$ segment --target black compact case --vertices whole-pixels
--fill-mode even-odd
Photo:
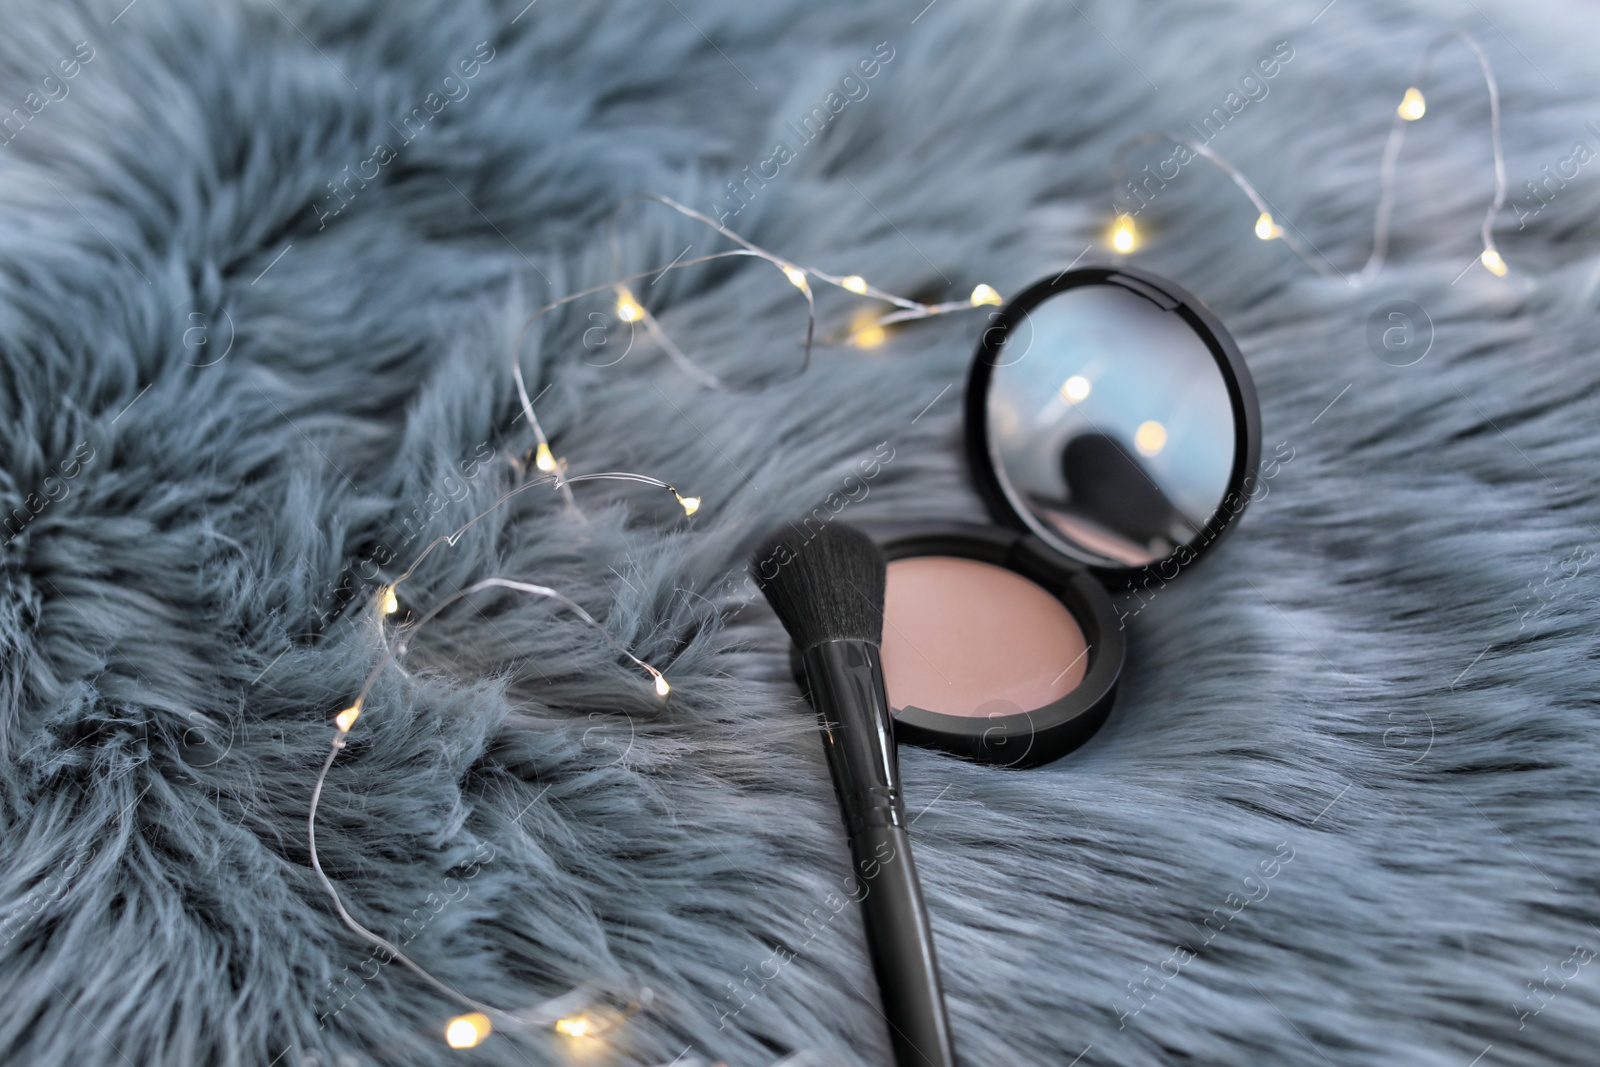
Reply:
[[[865,524],[890,560],[943,555],[1000,566],[1026,578],[1056,598],[1074,616],[1088,645],[1085,674],[1076,688],[1052,703],[1019,714],[949,715],[912,706],[895,708],[896,739],[987,763],[1026,768],[1053,761],[1085,743],[1104,722],[1114,702],[1126,649],[1124,621],[1111,594],[1166,585],[1211,549],[1232,526],[1250,497],[1259,460],[1260,430],[1257,399],[1244,361],[1221,323],[1197,299],[1168,281],[1132,269],[1093,267],[1068,271],[1029,288],[999,309],[983,332],[966,386],[965,437],[972,477],[996,525],[933,523]]]
[[[1087,741],[1103,723],[1112,706],[1124,659],[1125,637],[1112,601],[1104,586],[1082,566],[1064,562],[1035,536],[999,525],[947,524],[866,524],[889,561],[920,556],[942,556],[970,559],[1004,568],[1025,577],[1059,600],[1077,620],[1088,644],[1086,673],[1077,687],[1057,701],[1023,713],[985,717],[949,715],[910,706],[894,709],[896,740],[936,749],[978,761],[1016,767],[1031,767],[1059,758]]]

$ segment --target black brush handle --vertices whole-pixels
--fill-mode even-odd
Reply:
[[[904,826],[869,826],[850,838],[851,850],[856,863],[858,885],[871,954],[898,1067],[952,1067],[954,1059],[931,932]]]
[[[906,831],[895,746],[877,646],[862,640],[846,639],[821,643],[801,654],[811,701],[817,712],[826,753],[850,844],[866,933],[897,1067],[954,1067],[955,1062],[931,932]]]

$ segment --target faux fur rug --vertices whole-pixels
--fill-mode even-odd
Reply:
[[[0,1059],[9,1064],[884,1064],[888,1050],[855,909],[841,905],[847,854],[812,719],[788,676],[784,636],[743,578],[744,553],[772,525],[846,494],[848,519],[985,517],[963,470],[958,402],[981,311],[897,330],[877,349],[825,347],[797,379],[804,307],[781,275],[749,262],[678,270],[634,287],[684,352],[743,391],[708,390],[640,334],[631,350],[610,298],[542,320],[519,347],[536,408],[570,474],[635,470],[704,498],[692,519],[662,490],[612,480],[523,493],[424,561],[388,629],[495,575],[555,586],[672,681],[671,700],[573,613],[545,598],[484,594],[445,610],[380,677],[329,777],[317,829],[322,861],[353,915],[458,991],[509,1012],[584,989],[599,1037],[497,1032],[470,1052],[445,1047],[444,1022],[465,1009],[345,928],[310,868],[305,818],[334,722],[382,654],[365,605],[423,549],[509,490],[533,442],[509,373],[523,319],[546,300],[615,278],[605,221],[631,193],[663,193],[716,216],[783,257],[923,299],[962,299],[980,281],[1008,294],[1075,261],[1108,262],[1109,158],[1126,137],[1192,123],[1259,184],[1280,220],[1348,276],[1367,256],[1383,138],[1424,46],[1441,31],[1471,30],[1498,73],[1511,200],[1495,224],[1506,276],[1476,266],[1478,221],[1493,192],[1487,93],[1469,51],[1443,50],[1401,157],[1390,266],[1363,287],[1321,277],[1252,230],[1257,212],[1216,169],[1189,164],[1140,212],[1137,263],[1197,292],[1237,334],[1262,396],[1270,490],[1210,560],[1142,604],[1117,709],[1091,744],[1046,769],[1011,772],[903,750],[917,850],[964,1064],[1542,1064],[1591,1062],[1600,1037],[1595,640],[1600,272],[1592,8],[1378,2],[1125,4],[977,0],[705,2],[7,3],[0,119],[0,575]],[[636,272],[724,247],[660,205],[632,204],[616,227],[621,270]],[[1381,343],[1394,300],[1419,306],[1406,359]],[[857,305],[830,291],[819,303],[822,334],[837,337]]]

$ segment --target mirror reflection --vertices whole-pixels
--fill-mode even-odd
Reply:
[[[1067,555],[1090,564],[1138,567],[1166,558],[1181,545],[1190,543],[1223,502],[1235,456],[1235,417],[1222,372],[1203,339],[1179,315],[1115,284],[1090,284],[1069,289],[1043,300],[1013,327],[996,359],[986,403],[990,452],[1003,489],[1036,534]]]

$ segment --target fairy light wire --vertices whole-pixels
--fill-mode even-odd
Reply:
[[[457,529],[428,543],[400,576],[380,589],[371,614],[384,649],[353,702],[336,717],[336,731],[314,784],[307,819],[307,841],[313,869],[342,922],[360,938],[382,950],[450,999],[484,1016],[516,1023],[519,1017],[467,996],[427,971],[393,943],[355,919],[322,866],[316,839],[316,821],[327,779],[383,670],[403,657],[409,639],[447,607],[476,592],[495,587],[556,600],[601,634],[605,641],[651,677],[656,694],[665,698],[671,690],[662,672],[624,647],[582,606],[553,587],[502,577],[485,578],[445,598],[404,629],[402,638],[391,647],[382,620],[399,609],[398,589],[440,544],[455,544],[464,533],[516,495],[542,485],[553,485],[574,510],[578,510],[571,485],[594,480],[630,481],[669,490],[689,516],[700,507],[700,497],[684,497],[670,482],[630,472],[608,472],[567,476],[564,462],[555,458],[550,439],[538,418],[519,361],[527,331],[544,315],[576,300],[669,270],[735,257],[756,257],[771,263],[799,288],[806,301],[808,317],[800,375],[808,369],[815,337],[815,298],[807,279],[811,277],[892,303],[911,315],[932,314],[944,309],[909,301],[864,284],[857,276],[845,279],[791,263],[759,247],[706,216],[665,197],[646,196],[718,231],[741,247],[630,274],[569,295],[540,308],[524,322],[516,340],[511,369],[520,404],[535,438],[535,464],[543,473],[512,488]],[[642,305],[637,305],[647,323],[679,365],[709,387],[727,389],[722,381],[700,368],[675,346]]]
[[[1114,204],[1123,184],[1127,156],[1134,148],[1153,143],[1171,143],[1186,147],[1224,173],[1242,191],[1259,213],[1256,225],[1257,236],[1263,239],[1281,239],[1296,255],[1322,277],[1344,277],[1336,268],[1319,261],[1299,238],[1275,222],[1270,205],[1258,190],[1240,170],[1203,143],[1162,132],[1143,134],[1122,142],[1114,152],[1111,166]],[[1118,211],[1118,224],[1132,230],[1132,212]]]
[[[510,1014],[482,1003],[450,986],[407,956],[402,949],[362,924],[348,912],[340,895],[322,867],[316,841],[316,816],[327,775],[338,753],[344,746],[343,732],[336,735],[314,786],[307,825],[310,856],[315,874],[332,900],[337,913],[346,926],[364,940],[384,951],[435,989],[454,1001],[489,1016],[515,1021]]]
[[[634,202],[657,203],[712,230],[739,246],[625,274],[562,297],[537,309],[524,323],[514,347],[519,358],[527,331],[546,314],[578,300],[611,290],[618,296],[619,317],[630,324],[639,320],[679,367],[701,384],[715,390],[738,394],[758,391],[795,379],[808,371],[818,333],[812,279],[890,305],[898,310],[888,313],[876,324],[889,325],[999,302],[998,295],[989,285],[979,284],[969,299],[934,303],[921,302],[889,292],[867,282],[860,274],[840,275],[798,263],[763,248],[714,219],[667,196],[653,193],[638,193],[624,198],[608,217],[607,229],[614,270],[620,273],[623,256],[617,229],[623,211]],[[626,286],[632,282],[719,260],[743,257],[760,259],[778,269],[799,290],[807,303],[807,321],[800,365],[793,374],[765,380],[754,387],[733,386],[700,366],[672,341],[657,319]],[[539,424],[516,358],[513,368],[523,409],[541,444],[549,444]]]
[[[1406,125],[1422,117],[1426,106],[1420,89],[1431,73],[1438,51],[1457,39],[1474,54],[1484,81],[1490,105],[1490,135],[1495,177],[1495,193],[1479,227],[1483,266],[1498,276],[1507,272],[1494,242],[1491,228],[1507,198],[1507,180],[1501,137],[1500,93],[1488,55],[1469,33],[1457,29],[1438,36],[1426,49],[1414,79],[1395,114],[1379,168],[1380,193],[1374,213],[1373,246],[1365,265],[1352,277],[1341,272],[1319,252],[1274,219],[1269,202],[1240,170],[1202,143],[1165,132],[1150,132],[1130,138],[1116,147],[1111,160],[1112,202],[1117,215],[1112,239],[1119,252],[1131,252],[1135,243],[1134,211],[1121,210],[1129,202],[1124,192],[1127,157],[1134,148],[1153,143],[1170,143],[1184,146],[1228,175],[1257,209],[1256,235],[1263,240],[1281,239],[1290,250],[1318,275],[1330,278],[1337,276],[1356,286],[1370,280],[1383,268],[1389,243],[1399,155]]]
[[[524,322],[515,344],[515,353],[519,357],[528,331],[547,314],[571,303],[610,290],[618,294],[618,304],[636,308],[643,318],[649,319],[650,314],[625,287],[629,283],[674,269],[681,269],[723,259],[745,257],[766,259],[781,266],[781,261],[767,253],[740,248],[722,251],[632,273],[574,292],[539,308]],[[740,392],[696,365],[679,350],[677,361],[701,382],[711,388],[729,392]],[[801,364],[796,373],[780,380],[763,383],[762,388],[798,377],[809,368],[814,327],[814,303],[808,295],[808,308],[811,312]],[[519,395],[525,415],[536,425],[537,420],[520,368],[520,357],[513,358],[513,373],[519,384]],[[542,443],[549,444],[541,428],[535,432]],[[626,323],[636,321],[619,314]]]
[[[559,470],[559,462],[554,460],[550,442],[535,412],[521,371],[519,358],[512,359],[512,372],[522,409],[535,436],[536,444],[536,466],[543,471],[547,457],[553,468]],[[579,513],[574,496],[569,486],[558,479],[558,488],[570,509]],[[517,348],[520,352],[521,337],[519,333]]]
[[[735,393],[741,390],[727,384],[718,376],[702,368],[683,352],[660,325],[654,314],[642,306],[638,305],[639,316],[649,335],[686,374],[708,388]]]
[[[409,637],[449,606],[477,592],[492,588],[500,588],[556,600],[575,614],[585,623],[596,630],[609,645],[651,676],[656,692],[665,697],[664,689],[670,690],[661,671],[638,657],[614,639],[595,618],[573,599],[551,587],[514,579],[491,577],[476,582],[443,599],[406,628],[406,633]]]
[[[698,496],[684,497],[670,482],[630,472],[607,472],[567,476],[565,461],[556,457],[551,441],[537,415],[521,366],[521,355],[528,332],[541,318],[558,308],[609,289],[616,293],[624,322],[640,321],[676,364],[701,385],[726,392],[742,392],[698,365],[672,341],[657,319],[626,288],[631,281],[713,261],[742,257],[758,258],[776,267],[806,300],[807,320],[800,367],[785,382],[808,371],[816,338],[816,305],[811,279],[890,304],[895,310],[879,318],[878,327],[1001,302],[1000,294],[984,283],[977,286],[967,300],[929,304],[905,298],[868,284],[861,275],[837,275],[795,263],[766,250],[700,212],[659,194],[641,194],[623,200],[611,216],[609,234],[615,263],[621,264],[615,224],[623,209],[634,200],[654,201],[710,228],[739,246],[623,276],[570,294],[539,308],[521,325],[512,350],[511,369],[521,411],[527,419],[535,441],[534,466],[542,473],[515,486],[457,529],[430,542],[397,578],[378,589],[371,613],[382,651],[353,702],[335,717],[336,730],[314,784],[307,819],[307,840],[313,870],[343,924],[363,940],[382,950],[448,998],[483,1017],[483,1033],[472,1015],[452,1019],[446,1033],[461,1028],[460,1039],[468,1041],[464,1027],[474,1028],[468,1048],[487,1034],[491,1018],[515,1025],[531,1025],[531,1012],[511,1013],[476,1000],[433,975],[389,940],[357,921],[322,866],[316,838],[316,821],[328,776],[383,671],[392,664],[397,666],[417,632],[446,608],[475,593],[494,588],[552,599],[569,609],[615,649],[652,678],[656,694],[665,699],[671,688],[662,672],[623,646],[580,604],[551,586],[505,577],[485,578],[449,595],[400,630],[392,646],[382,620],[400,609],[398,590],[441,543],[455,544],[467,531],[514,496],[541,485],[552,485],[581,517],[571,486],[592,480],[617,480],[651,485],[671,492],[688,517],[702,504]],[[537,1025],[549,1025],[550,1020],[540,1015]],[[768,379],[760,389],[777,383]]]
[[[632,194],[620,202],[610,219],[609,238],[615,263],[619,270],[621,253],[616,234],[616,224],[621,212],[633,201],[659,202],[684,216],[709,227],[739,246],[749,254],[759,257],[786,271],[794,270],[809,278],[814,278],[860,296],[869,296],[906,310],[928,312],[935,306],[893,294],[870,284],[860,275],[836,275],[816,268],[797,264],[763,248],[717,221],[664,195],[652,193]],[[686,260],[644,273],[655,274],[690,265],[695,261]]]
[[[1458,40],[1473,54],[1485,83],[1490,109],[1490,137],[1495,176],[1495,195],[1480,224],[1480,236],[1484,254],[1498,254],[1492,235],[1492,226],[1507,197],[1507,180],[1501,137],[1501,110],[1498,83],[1487,55],[1474,38],[1463,30],[1443,33],[1428,45],[1414,78],[1393,118],[1380,169],[1380,197],[1375,217],[1372,253],[1359,276],[1365,281],[1380,271],[1386,259],[1399,156],[1406,126],[1422,117],[1425,107],[1422,89],[1429,76],[1438,53],[1445,45]],[[1417,109],[1411,113],[1408,106],[1413,104]]]
[[[428,544],[396,579],[381,588],[375,598],[372,616],[382,635],[382,618],[398,609],[398,590],[441,543],[456,544],[466,532],[513,497],[532,488],[555,481],[571,484],[603,480],[632,482],[665,489],[672,493],[690,515],[699,507],[698,497],[682,497],[671,484],[653,477],[632,472],[601,472],[567,478],[557,475],[527,481],[505,492],[490,505],[449,534],[440,535]],[[404,642],[396,649],[389,649],[386,640],[384,654],[369,672],[354,702],[340,714],[340,732],[346,734],[365,708],[365,703],[382,672],[390,663],[404,653]],[[555,590],[539,586],[522,591],[549,590],[538,595],[549,595],[568,605],[589,625],[599,631],[606,640],[651,675],[659,693],[664,680],[659,670],[645,663],[616,643],[604,629],[586,610]],[[420,623],[414,623],[403,631],[408,636],[413,636]],[[437,607],[424,617],[430,619],[439,611]],[[495,582],[514,581],[510,579],[489,579]],[[392,599],[395,609],[388,607]]]
[[[671,690],[662,672],[623,646],[581,604],[552,587],[510,578],[493,577],[481,580],[446,597],[401,630],[398,641],[391,647],[382,619],[399,611],[398,589],[440,544],[456,545],[461,536],[516,495],[542,485],[608,480],[632,482],[666,489],[685,502],[674,487],[659,479],[631,472],[604,472],[570,477],[558,474],[531,479],[512,488],[449,534],[442,535],[429,542],[399,577],[381,587],[373,598],[371,616],[378,629],[383,650],[376,665],[370,670],[355,700],[336,717],[336,730],[314,784],[307,817],[307,843],[313,870],[344,925],[363,940],[379,948],[448,998],[485,1016],[515,1026],[548,1025],[548,1020],[531,1024],[528,1013],[508,1012],[481,1002],[457,990],[411,959],[401,948],[355,919],[346,906],[342,896],[322,866],[316,835],[316,822],[328,777],[384,668],[404,657],[409,642],[419,630],[449,606],[473,594],[494,587],[555,600],[573,612],[615,649],[651,677],[656,695],[666,697]],[[688,498],[698,508],[698,498]]]

